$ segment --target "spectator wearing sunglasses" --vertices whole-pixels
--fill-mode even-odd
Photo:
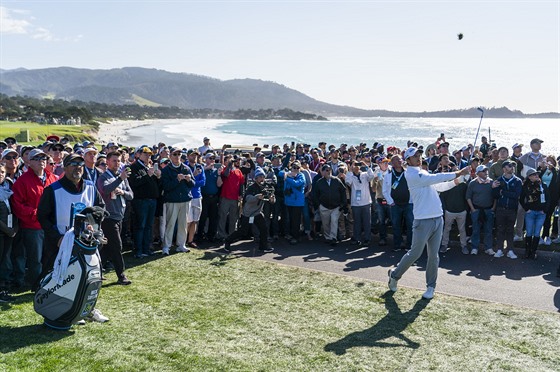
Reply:
[[[5,164],[6,170],[6,177],[10,178],[13,182],[21,175],[21,171],[19,168],[19,155],[17,151],[9,148],[3,151],[1,160]]]
[[[278,177],[284,178],[284,201],[288,211],[290,226],[290,234],[285,238],[289,239],[290,244],[294,245],[298,243],[300,234],[300,228],[303,209],[305,202],[305,189],[306,183],[304,175],[300,171],[301,165],[300,161],[296,160],[291,164],[289,172],[284,170],[279,172]]]
[[[34,149],[29,152],[29,169],[14,183],[13,192],[13,207],[15,216],[18,218],[20,227],[20,237],[19,244],[15,246],[13,252],[15,257],[14,268],[14,279],[16,286],[24,286],[25,280],[26,266],[28,269],[28,284],[36,287],[42,268],[44,233],[37,217],[39,202],[45,188],[57,181],[57,177],[46,169],[48,156],[41,149]]]
[[[61,177],[64,171],[63,160],[64,145],[57,143],[53,143],[46,146],[45,149],[47,154],[51,156],[54,161],[55,165],[54,170],[54,174]]]
[[[4,143],[5,142],[7,146],[6,148],[16,150],[17,148],[17,140],[13,137],[8,137],[4,139]]]
[[[78,154],[72,154],[64,158],[63,164],[64,176],[60,179],[45,188],[37,209],[37,218],[44,231],[45,237],[45,246],[43,252],[43,271],[45,273],[52,269],[63,237],[71,223],[70,218],[71,203],[83,203],[88,207],[95,206],[106,207],[103,200],[92,181],[82,179],[85,163],[84,158]]]

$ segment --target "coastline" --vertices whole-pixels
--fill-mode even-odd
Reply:
[[[128,140],[130,130],[144,126],[148,126],[153,124],[152,120],[141,121],[133,120],[115,120],[105,123],[100,123],[98,131],[96,135],[96,142],[100,144],[106,144],[110,142],[114,142],[121,143]]]
[[[100,124],[96,137],[99,144],[115,141],[126,146],[136,147],[142,144],[154,144],[161,142],[171,146],[186,148],[192,148],[201,146],[203,137],[210,137],[212,147],[219,148],[224,144],[243,145],[258,143],[260,146],[295,142],[315,145],[320,141],[337,145],[341,143],[356,144],[364,142],[371,146],[375,142],[405,148],[408,140],[413,140],[424,145],[434,142],[440,132],[445,132],[451,148],[456,149],[474,141],[478,123],[469,119],[417,118],[341,118],[332,118],[329,122],[266,120],[198,119],[159,119],[137,120],[116,120]],[[545,140],[542,152],[549,154],[560,154],[560,144],[552,139],[557,137],[557,119],[493,119],[483,124],[481,135],[487,135],[499,146],[510,148],[515,143],[522,143],[527,147],[531,139],[537,136]],[[537,135],[534,128],[539,128]]]

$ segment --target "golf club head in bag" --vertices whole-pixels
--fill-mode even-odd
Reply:
[[[101,286],[101,271],[100,262],[97,252],[98,247],[105,241],[101,227],[102,220],[107,216],[107,212],[102,208],[98,207],[87,207],[74,215],[73,228],[65,236],[59,250],[65,249],[67,253],[59,252],[55,269],[49,272],[41,281],[39,288],[35,294],[34,303],[34,308],[37,313],[43,316],[45,325],[51,328],[59,330],[68,330],[74,324],[88,316],[94,310]]]

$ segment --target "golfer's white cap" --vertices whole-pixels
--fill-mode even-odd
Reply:
[[[408,159],[408,158],[413,156],[417,154],[415,153],[419,153],[417,152],[423,153],[423,150],[421,150],[415,147],[410,147],[405,151],[404,156],[404,160]]]

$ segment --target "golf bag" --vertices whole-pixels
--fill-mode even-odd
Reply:
[[[67,330],[74,324],[88,316],[94,310],[101,286],[101,270],[99,257],[97,253],[98,245],[105,243],[103,233],[100,228],[102,220],[106,215],[105,209],[98,207],[86,207],[82,203],[72,204],[73,225],[66,234],[61,245],[54,268],[42,279],[34,298],[34,308],[36,312],[44,317],[44,324],[54,329]],[[64,243],[67,238],[68,242]]]

